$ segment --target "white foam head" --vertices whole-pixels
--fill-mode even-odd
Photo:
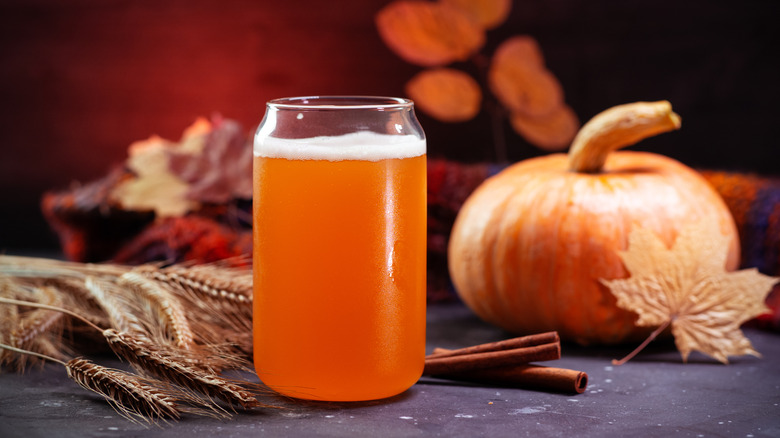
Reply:
[[[426,141],[412,135],[389,135],[366,131],[360,131],[338,136],[326,136],[298,139],[286,139],[255,136],[254,149],[254,155],[270,158],[284,158],[294,160],[324,160],[335,161],[350,160],[377,161],[385,159],[417,157],[426,153]]]

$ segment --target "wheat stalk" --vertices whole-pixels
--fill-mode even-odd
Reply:
[[[91,321],[106,324],[98,319],[105,313],[109,318],[110,326],[137,336],[148,335],[161,342],[171,338],[176,345],[185,348],[192,348],[195,342],[204,344],[232,342],[244,353],[251,353],[251,317],[252,285],[251,270],[237,267],[246,260],[240,259],[204,265],[175,265],[164,268],[151,264],[136,268],[107,264],[85,264],[27,257],[0,256],[0,274],[13,275],[17,279],[47,280],[65,294],[71,295],[86,315],[94,315]],[[93,312],[91,307],[96,304],[103,311]]]
[[[179,301],[173,298],[169,290],[159,283],[150,280],[134,272],[127,272],[118,277],[117,284],[130,288],[146,300],[150,307],[154,310],[163,318],[163,322],[174,342],[179,348],[190,349],[194,344],[194,336],[190,328],[185,311]]]
[[[153,386],[136,376],[122,371],[101,366],[82,358],[75,358],[65,364],[68,377],[84,388],[103,396],[118,413],[129,420],[137,422],[141,420],[152,423],[159,419],[179,419],[181,414],[174,394],[158,387]]]
[[[46,309],[37,308],[23,314],[20,318],[18,323],[12,332],[10,338],[12,345],[24,349],[29,347],[39,335],[48,331],[56,324],[62,321],[62,314]],[[42,304],[53,306],[61,304],[59,297],[49,288],[42,288],[38,289],[34,289],[30,292],[40,292],[34,295],[40,295],[43,300]]]
[[[209,265],[203,266],[174,265],[166,268],[150,265],[133,268],[114,265],[86,265],[42,259],[0,256],[0,301],[12,306],[0,306],[0,347],[7,342],[22,346],[35,342],[39,353],[27,353],[59,362],[66,366],[69,376],[81,385],[106,397],[115,409],[131,420],[179,418],[180,412],[191,412],[201,415],[224,416],[228,413],[214,401],[219,399],[231,407],[251,408],[263,406],[255,396],[262,386],[228,379],[219,375],[222,369],[247,367],[248,361],[224,340],[234,340],[244,352],[251,351],[252,276],[250,270]],[[99,366],[84,359],[62,362],[62,339],[49,336],[62,320],[61,311],[98,330],[119,358],[128,362],[139,372],[162,380],[149,379]],[[14,298],[29,298],[31,290],[37,291],[35,297],[42,302],[19,301]],[[0,365],[9,358],[6,350],[0,350]],[[79,312],[60,308],[66,304]]]
[[[230,268],[221,268],[211,265],[207,265],[188,267],[174,265],[170,267],[159,269],[147,266],[139,268],[133,271],[167,285],[184,300],[196,306],[207,313],[203,316],[211,316],[217,322],[232,328],[240,330],[251,329],[252,299],[252,271]]]
[[[11,334],[18,323],[19,317],[18,306],[0,306],[0,343],[7,344],[14,344]],[[6,278],[0,277],[0,296],[4,296],[11,297],[16,296],[14,287]],[[0,353],[0,367],[4,364],[12,361],[13,353],[9,350],[3,349]]]
[[[202,343],[210,344],[228,341],[244,353],[252,352],[251,332],[252,328],[252,282],[251,271],[245,269],[223,268],[213,265],[206,265],[189,267],[175,265],[161,269],[154,266],[144,266],[134,269],[136,273],[163,285],[186,306],[191,309],[188,313],[192,331],[197,334],[197,340]]]
[[[209,397],[215,397],[224,401],[230,405],[237,404],[245,409],[260,406],[258,400],[247,390],[237,383],[197,367],[187,364],[187,359],[173,352],[160,349],[153,345],[126,334],[110,329],[103,332],[112,350],[121,358],[128,361],[140,371],[144,371],[154,376],[174,383],[183,387],[203,394]]]
[[[112,327],[114,327],[121,331],[131,333],[139,337],[149,337],[149,331],[144,323],[131,311],[131,307],[126,297],[123,298],[121,292],[116,284],[96,277],[89,276],[84,279],[84,286],[90,298],[94,299],[107,315]]]
[[[194,297],[228,304],[240,313],[244,313],[244,311],[252,301],[252,284],[251,271],[224,268],[220,269],[209,265],[190,267],[173,266],[161,269],[146,269],[137,271],[163,282],[177,284],[184,290],[192,293]]]
[[[15,311],[9,312],[13,319],[13,325],[4,328],[4,337],[6,342],[15,347],[42,353],[59,358],[65,357],[64,350],[61,340],[60,342],[64,321],[61,313],[36,307],[31,305],[32,310],[16,307]],[[22,295],[38,300],[28,304],[40,304],[54,306],[62,304],[58,294],[53,289],[46,287],[34,287],[26,286],[15,288],[15,295]],[[27,366],[29,355],[13,357],[8,355],[1,360],[12,364],[17,370],[24,370]]]
[[[213,370],[199,367],[198,361],[194,360],[188,351],[163,350],[144,338],[138,338],[128,333],[122,333],[112,329],[103,330],[76,313],[69,310],[50,305],[0,298],[0,303],[33,306],[43,310],[67,314],[79,319],[102,333],[111,348],[119,358],[127,361],[138,370],[182,387],[188,390],[198,392],[207,396],[209,400],[213,397],[223,400],[231,406],[236,403],[246,409],[261,406],[257,399],[245,388],[240,384],[217,375]],[[196,403],[202,406],[209,407],[216,413],[218,408],[214,404]],[[193,404],[199,400],[193,397],[184,397]]]
[[[18,256],[0,255],[0,273],[10,276],[19,277],[44,278],[61,277],[82,277],[86,275],[111,278],[116,277],[129,270],[129,268],[124,266],[113,264],[87,264],[57,260],[45,258]]]
[[[92,277],[79,278],[71,277],[56,277],[43,280],[45,285],[52,288],[60,292],[64,299],[63,304],[68,303],[70,308],[72,306],[80,310],[80,315],[86,318],[98,326],[114,326],[105,308],[105,304],[94,296],[87,286],[87,283]]]
[[[149,424],[154,424],[159,419],[180,419],[181,413],[175,395],[164,388],[153,386],[150,381],[122,371],[101,366],[83,358],[74,358],[67,362],[39,353],[0,343],[0,349],[55,362],[64,366],[68,377],[82,387],[100,395],[122,416],[136,423],[143,421]]]

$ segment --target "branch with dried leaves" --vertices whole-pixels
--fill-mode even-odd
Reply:
[[[377,30],[384,43],[403,60],[424,68],[406,83],[406,92],[415,102],[416,107],[437,120],[447,123],[465,122],[474,119],[484,106],[491,119],[497,161],[507,161],[503,124],[508,120],[512,129],[529,143],[545,151],[556,151],[568,147],[579,127],[579,120],[570,106],[565,103],[563,88],[554,74],[547,68],[541,48],[533,37],[526,35],[516,35],[501,42],[492,54],[482,52],[488,36],[487,31],[505,23],[509,16],[512,0],[482,1],[439,0],[435,2],[395,0],[378,11],[375,18]],[[471,60],[478,73],[476,80],[472,75],[452,64]]]

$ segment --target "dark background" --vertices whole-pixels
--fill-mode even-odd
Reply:
[[[404,83],[421,69],[399,59],[381,42],[374,25],[374,15],[389,0],[212,0],[0,0],[0,251],[57,249],[57,240],[41,216],[39,204],[42,192],[94,180],[125,159],[128,144],[155,134],[175,141],[196,117],[217,114],[240,121],[249,133],[263,116],[265,102],[274,97],[321,94],[404,95]],[[483,53],[487,55],[506,37],[527,33],[538,39],[550,70],[561,80],[568,102],[583,122],[609,106],[640,100],[669,99],[683,120],[683,130],[645,141],[634,148],[667,154],[695,168],[723,169],[774,175],[780,173],[777,133],[780,97],[777,23],[780,5],[776,0],[717,1],[701,0],[614,1],[600,0],[516,0],[509,21],[489,34]],[[419,114],[428,136],[429,156],[469,162],[495,159],[489,121],[483,113],[470,123],[446,125]],[[506,125],[509,157],[512,162],[542,153],[511,132]],[[472,71],[469,63],[454,66]]]

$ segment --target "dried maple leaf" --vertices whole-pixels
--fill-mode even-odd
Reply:
[[[462,122],[474,118],[480,110],[482,95],[479,85],[472,77],[461,71],[448,68],[438,68],[425,70],[417,74],[407,83],[406,90],[407,94],[415,101],[415,105],[423,111],[440,121],[447,122]]]
[[[618,363],[627,361],[669,325],[684,362],[692,350],[699,351],[727,364],[729,356],[750,354],[760,356],[740,330],[740,325],[766,311],[765,298],[778,279],[761,274],[755,269],[727,272],[725,267],[729,241],[721,232],[715,220],[704,220],[680,231],[672,248],[668,250],[659,238],[647,229],[637,228],[630,233],[628,250],[619,254],[631,276],[626,279],[602,280],[616,298],[619,307],[636,312],[639,316],[636,324],[640,326],[659,327],[640,347]]]
[[[169,168],[169,154],[171,150],[176,148],[177,144],[165,140],[157,136],[153,136],[146,140],[133,143],[129,148],[129,157],[126,163],[127,167],[135,174],[135,178],[126,180],[114,188],[109,196],[112,201],[118,203],[123,209],[139,211],[154,211],[158,217],[180,216],[197,207],[197,203],[185,197],[189,187],[187,183],[172,173]]]
[[[460,9],[441,3],[422,1],[400,0],[388,4],[376,14],[376,25],[381,37],[390,49],[407,62],[426,67],[442,66],[457,61],[464,61],[481,48],[485,41],[485,30]]]

